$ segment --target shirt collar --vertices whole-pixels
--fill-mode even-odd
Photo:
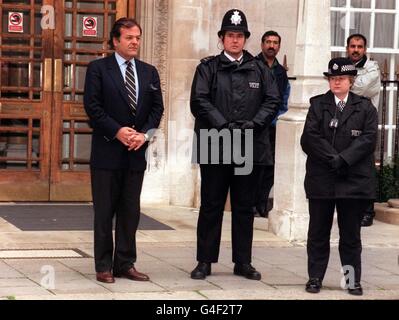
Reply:
[[[356,64],[355,62],[355,67],[358,68],[363,68],[368,58],[367,55],[364,55]]]
[[[115,57],[119,66],[120,66],[124,65],[127,60],[122,57],[121,55],[116,52],[115,53]],[[135,59],[133,58],[129,61],[132,63],[133,67],[135,67]]]
[[[348,99],[349,93],[347,93],[346,97],[342,100],[338,98],[338,97],[334,95],[335,100],[335,104],[337,105],[339,101],[344,101],[346,105]]]
[[[243,57],[243,54],[241,54],[241,56],[237,59],[234,58],[225,51],[223,52],[226,57],[232,62],[237,61],[241,62]]]

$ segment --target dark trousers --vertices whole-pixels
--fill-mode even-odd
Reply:
[[[201,203],[198,221],[197,232],[197,260],[203,262],[217,262],[218,260],[220,246],[222,225],[223,213],[228,192],[230,187],[230,195],[232,214],[232,259],[234,263],[251,263],[252,251],[253,228],[254,216],[251,209],[254,204],[254,192],[256,188],[255,181],[257,166],[254,167],[251,174],[247,175],[234,175],[234,165],[200,165],[201,179]]]
[[[144,175],[144,171],[120,170],[105,170],[91,168],[91,178],[94,212],[94,244],[95,266],[96,272],[102,272],[112,270],[116,272],[124,271],[130,268],[136,260],[136,241],[135,236],[139,221],[140,213],[140,197]],[[115,251],[113,247],[112,222],[114,215],[116,216],[115,235]]]
[[[274,165],[269,166],[261,166],[258,175],[258,187],[256,191],[256,205],[260,207],[264,207],[266,210],[266,204],[269,197],[270,192],[274,184]],[[275,158],[275,148],[276,130],[276,126],[269,126],[269,136],[270,140],[273,162]]]
[[[330,235],[333,222],[334,212],[335,206],[337,210],[337,216],[339,231],[339,252],[342,266],[353,266],[355,274],[355,280],[360,282],[361,276],[361,253],[362,249],[361,238],[361,220],[366,206],[369,200],[359,199],[309,199],[309,210],[310,216],[307,245],[308,263],[308,273],[310,278],[318,278],[323,279],[327,268],[330,252]]]

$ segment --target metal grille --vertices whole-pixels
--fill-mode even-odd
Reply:
[[[9,115],[3,115],[0,125],[0,169],[8,169],[19,170],[23,169],[34,170],[39,170],[41,162],[40,142],[40,119],[36,119],[30,116],[19,116],[17,117]]]
[[[35,0],[21,1],[14,1],[0,0],[0,23],[3,27],[0,37],[0,63],[1,67],[0,88],[0,98],[14,98],[34,100],[40,100],[42,96],[42,85],[43,81],[42,77],[43,63],[44,59],[43,57],[42,36],[40,32],[41,11],[41,7]],[[8,12],[17,12],[23,14],[23,33],[14,33],[8,32],[7,26],[9,18]]]
[[[65,29],[64,70],[64,85],[63,89],[64,97],[64,101],[72,101],[83,102],[83,91],[86,68],[89,62],[97,58],[104,57],[111,52],[108,48],[108,38],[117,13],[116,8],[116,0],[94,1],[83,1],[71,0],[65,2]],[[93,37],[83,36],[83,20],[85,16],[97,17],[97,36]]]

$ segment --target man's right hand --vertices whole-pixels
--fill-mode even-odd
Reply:
[[[136,130],[132,129],[134,128],[126,127],[121,127],[117,133],[116,137],[123,145],[128,146],[130,145],[130,141],[133,135],[136,134]]]

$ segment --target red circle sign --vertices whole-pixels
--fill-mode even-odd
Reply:
[[[94,29],[96,26],[96,21],[95,19],[91,17],[87,17],[84,21],[85,22],[83,22],[86,29]]]
[[[15,25],[20,25],[22,22],[22,15],[19,13],[13,13],[12,15],[11,13],[9,20],[10,24]]]

